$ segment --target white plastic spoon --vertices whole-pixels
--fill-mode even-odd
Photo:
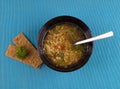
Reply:
[[[77,42],[74,44],[77,45],[82,44],[94,41],[106,38],[113,36],[115,34],[111,31],[106,33],[105,33],[98,36],[94,37],[84,40]]]

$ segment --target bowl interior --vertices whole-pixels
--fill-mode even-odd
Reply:
[[[90,56],[91,56],[93,47],[93,42],[87,43],[86,46],[87,46],[83,56],[77,63],[70,65],[66,68],[61,66],[57,66],[48,58],[43,49],[44,45],[43,47],[43,42],[45,38],[45,36],[46,36],[48,32],[51,27],[57,24],[64,23],[72,23],[78,25],[81,29],[83,33],[84,34],[86,39],[92,37],[91,33],[89,29],[86,24],[85,24],[80,20],[74,17],[68,16],[60,16],[55,18],[54,18],[47,22],[42,28],[39,34],[38,39],[38,48],[39,54],[44,63],[49,67],[55,70],[65,72],[72,71],[77,69],[81,67],[88,61]]]

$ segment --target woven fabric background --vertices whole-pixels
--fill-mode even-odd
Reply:
[[[119,52],[120,46],[120,0],[0,0],[0,89],[120,89],[120,50]],[[12,38],[13,38],[21,32],[24,32],[31,42],[36,46],[38,33],[43,24],[44,24],[53,17],[60,16],[62,15],[68,15],[76,17],[80,19],[86,23],[89,27],[90,28],[93,35],[94,36],[107,32],[111,30],[114,32],[114,37],[94,42],[94,48],[92,56],[91,56],[89,61],[85,66],[78,70],[71,72],[66,73],[60,72],[55,71],[49,68],[44,64],[42,65],[41,69],[35,69],[31,67],[19,62],[5,56],[5,52],[8,46],[8,45],[12,43]]]

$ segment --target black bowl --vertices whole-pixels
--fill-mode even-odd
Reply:
[[[49,67],[55,70],[63,72],[67,72],[72,71],[78,69],[84,65],[86,64],[90,57],[92,53],[93,47],[93,42],[87,43],[86,47],[87,46],[83,56],[77,63],[71,65],[66,68],[65,67],[57,66],[50,60],[44,52],[43,49],[43,43],[44,39],[48,32],[51,27],[57,24],[66,22],[75,24],[79,26],[82,30],[82,31],[84,34],[86,39],[92,37],[91,33],[87,25],[80,20],[74,17],[70,16],[58,16],[60,17],[56,17],[48,21],[41,29],[39,34],[37,43],[39,55],[43,62],[44,63]]]

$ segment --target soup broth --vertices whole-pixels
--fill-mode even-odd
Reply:
[[[67,67],[67,66],[75,63],[79,61],[82,57],[84,53],[86,45],[85,47],[84,43],[83,45],[74,45],[75,42],[85,39],[85,37],[80,27],[74,24],[70,23],[60,23],[62,24],[58,24],[50,28],[49,32],[48,33],[45,38],[44,43],[44,50],[47,56],[56,66],[60,66]]]

